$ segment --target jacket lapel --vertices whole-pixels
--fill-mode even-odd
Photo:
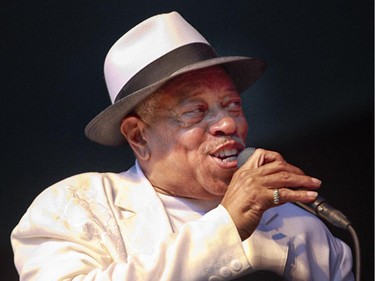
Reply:
[[[125,242],[127,253],[138,253],[149,254],[153,252],[155,248],[164,237],[171,234],[173,231],[167,214],[161,201],[153,188],[140,169],[138,165],[133,167],[124,174],[124,181],[119,189],[118,193],[115,200],[115,205],[121,209],[121,218],[119,223],[123,238]]]

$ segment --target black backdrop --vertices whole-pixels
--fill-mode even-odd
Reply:
[[[250,125],[249,145],[280,151],[288,161],[301,167],[305,172],[324,180],[320,193],[350,218],[359,235],[362,247],[363,280],[373,280],[373,225],[374,221],[373,148],[373,0],[314,1],[294,0],[191,1],[16,1],[2,1],[0,11],[1,33],[1,163],[0,272],[1,280],[18,280],[13,264],[9,238],[10,232],[37,194],[52,183],[74,174],[87,171],[120,171],[129,167],[134,159],[128,147],[108,148],[90,142],[84,136],[83,129],[88,121],[109,104],[103,77],[103,63],[107,50],[124,32],[146,18],[155,14],[177,10],[201,32],[221,55],[244,55],[260,57],[268,62],[268,72],[243,96]],[[333,232],[352,247],[352,240],[346,231],[332,228]]]

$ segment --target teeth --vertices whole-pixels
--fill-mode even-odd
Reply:
[[[238,150],[236,149],[226,149],[219,151],[214,154],[215,157],[219,157],[222,158],[232,156],[234,156],[229,159],[236,158],[237,153],[238,155]]]
[[[226,162],[234,161],[238,158],[234,156],[232,157],[226,158],[221,161]]]

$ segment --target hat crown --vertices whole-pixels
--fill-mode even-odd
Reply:
[[[209,44],[206,39],[177,12],[172,12],[167,14],[162,14],[154,16],[142,22],[133,28],[120,38],[112,47],[107,54],[104,65],[104,70],[105,78],[108,90],[112,103],[114,103],[118,94],[127,82],[137,73],[151,63],[166,54],[182,46],[193,43],[200,43]]]

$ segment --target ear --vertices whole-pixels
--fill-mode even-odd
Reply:
[[[144,133],[145,125],[143,121],[137,117],[134,116],[130,116],[123,119],[122,123],[120,128],[123,135],[132,148],[138,158],[145,160],[149,159],[150,155],[149,147],[145,138]]]

